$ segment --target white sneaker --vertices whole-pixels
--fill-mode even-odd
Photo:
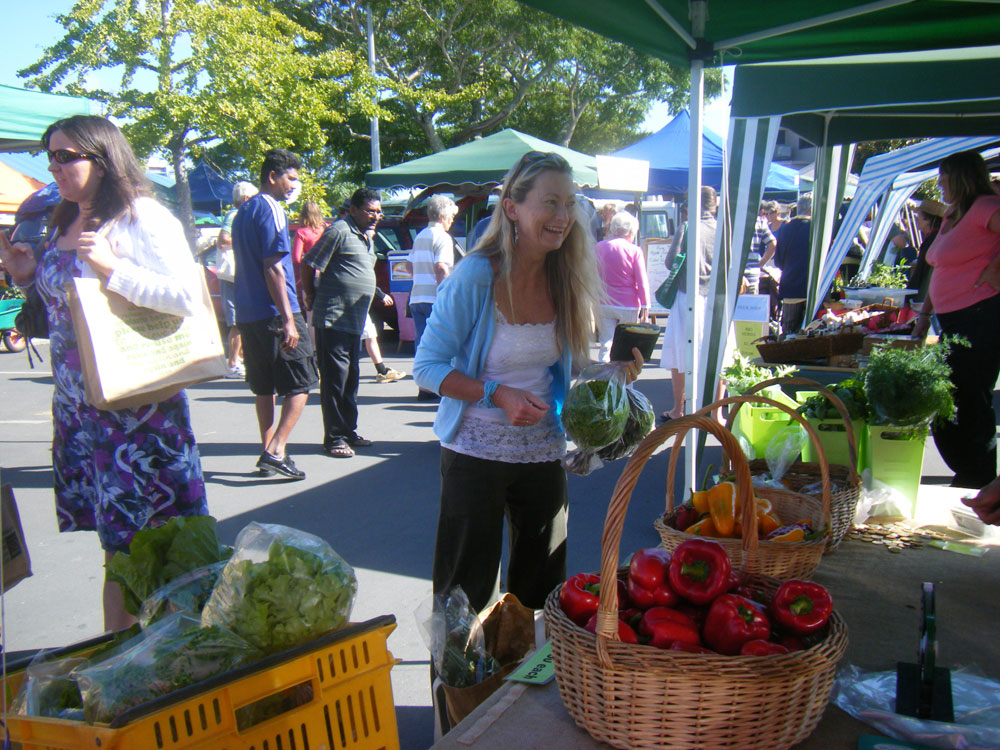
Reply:
[[[230,367],[226,375],[226,379],[245,379],[245,369],[243,365],[238,363]]]
[[[406,378],[406,372],[402,371],[398,371],[390,368],[384,373],[377,373],[375,378],[377,383],[385,383],[394,382]]]

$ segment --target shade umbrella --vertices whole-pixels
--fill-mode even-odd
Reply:
[[[555,152],[566,158],[573,170],[574,180],[581,186],[597,187],[598,183],[596,161],[595,157],[510,129],[439,152],[369,173],[366,176],[366,184],[371,187],[391,188],[430,187],[464,193],[474,187],[499,185],[508,171],[526,153],[532,151]]]
[[[40,140],[46,128],[54,121],[77,114],[97,114],[100,105],[85,98],[54,94],[0,85],[0,151],[25,151],[40,149]]]
[[[769,13],[762,4],[737,0],[580,0],[571,4],[560,0],[520,0],[525,3],[642,51],[691,68],[691,113],[689,195],[690,215],[700,216],[704,80],[704,65],[761,63],[848,55],[987,46],[1000,39],[1000,16],[994,4],[960,0],[786,0]],[[703,404],[712,399],[710,392],[699,395],[698,354],[692,344],[686,388],[688,404]],[[759,202],[761,175],[750,179],[756,189],[739,196],[745,201],[740,216],[748,218],[747,206]],[[688,236],[688,258],[697,259],[699,242],[698,221],[691,221]],[[723,232],[716,236],[725,253],[716,248],[716,265],[731,258]],[[697,306],[689,300],[690,341],[698,329]],[[695,478],[693,451],[689,451],[685,462],[689,486]],[[694,290],[696,262],[688,264],[688,288]],[[770,154],[775,143],[766,140],[759,146]],[[716,296],[728,297],[726,290],[714,287]],[[723,189],[723,212],[728,208],[727,191]],[[823,159],[843,156],[828,150]],[[781,79],[774,79],[773,86],[781,87]]]

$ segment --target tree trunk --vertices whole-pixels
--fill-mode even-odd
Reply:
[[[184,162],[186,149],[183,144],[183,136],[175,135],[171,140],[169,145],[175,178],[175,192],[177,200],[179,216],[193,256],[196,252],[199,233],[195,225],[189,182]]]

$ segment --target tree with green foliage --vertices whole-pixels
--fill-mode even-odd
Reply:
[[[78,0],[67,14],[56,17],[67,33],[44,52],[42,59],[19,73],[31,85],[49,92],[58,89],[106,103],[108,114],[123,120],[123,128],[140,158],[156,152],[167,152],[174,171],[181,218],[192,241],[195,235],[187,173],[189,159],[199,157],[209,145],[223,140],[250,165],[259,164],[264,151],[277,146],[300,152],[306,163],[327,141],[326,131],[351,113],[374,114],[374,83],[362,58],[335,46],[318,53],[309,47],[318,41],[316,34],[275,9],[271,0]],[[117,78],[117,86],[104,83]]]
[[[669,101],[674,112],[688,103],[689,72],[510,0],[371,0],[375,40],[376,72],[386,108],[391,114],[390,133],[410,132],[422,135],[423,149],[412,154],[395,154],[393,136],[382,136],[383,148],[394,155],[382,162],[392,163],[453,146],[507,127],[516,127],[539,137],[582,150],[612,150],[630,142],[655,101]],[[320,41],[311,43],[317,52],[345,47],[359,54],[366,49],[365,3],[354,0],[277,0],[278,5],[296,22],[316,32]],[[717,95],[721,87],[721,70],[709,71],[706,87],[709,96]],[[350,129],[337,134],[360,142],[369,137],[364,130]]]

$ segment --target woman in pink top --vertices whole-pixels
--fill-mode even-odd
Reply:
[[[927,253],[927,261],[934,269],[928,293],[914,330],[914,336],[921,338],[927,334],[931,311],[936,315],[939,329],[946,336],[961,335],[970,342],[970,346],[954,345],[948,358],[957,411],[955,422],[939,420],[933,426],[935,442],[942,457],[955,474],[952,486],[980,489],[997,477],[996,416],[992,405],[994,388],[1000,373],[1000,283],[996,280],[1000,265],[1000,197],[992,189],[986,164],[976,151],[952,154],[941,162],[938,181],[944,201],[949,205],[939,234]]]
[[[300,278],[300,265],[303,257],[309,251],[325,230],[326,226],[322,212],[316,201],[308,200],[303,205],[299,219],[300,227],[295,232],[293,240],[292,253],[293,264],[296,280],[296,288],[301,304],[302,298],[302,290]]]
[[[601,314],[598,322],[599,360],[608,361],[615,328],[619,323],[647,322],[650,295],[644,256],[641,249],[633,244],[638,230],[638,220],[625,210],[614,215],[608,227],[608,238],[594,246],[606,298],[601,306]]]

